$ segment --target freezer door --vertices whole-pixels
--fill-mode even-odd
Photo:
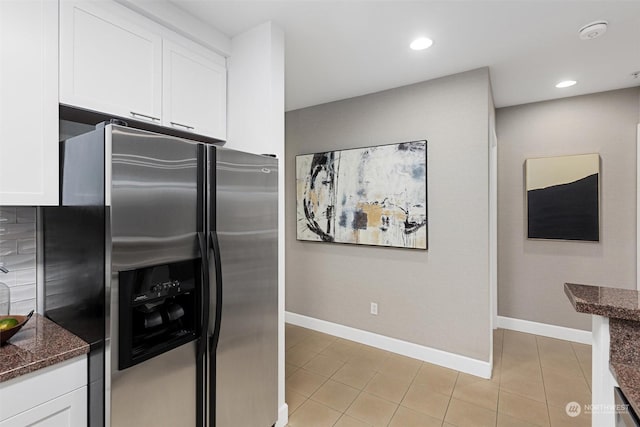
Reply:
[[[107,234],[111,269],[107,297],[109,303],[107,341],[107,371],[111,374],[107,379],[107,427],[147,426],[162,427],[192,426],[196,424],[197,381],[196,342],[191,342],[126,369],[118,370],[119,322],[119,272],[185,260],[199,258],[198,231],[204,230],[204,215],[201,209],[205,195],[200,176],[204,172],[204,150],[198,162],[198,144],[172,137],[128,128],[110,125],[106,129],[105,146],[113,161],[106,163],[105,174],[106,178],[105,199],[111,213]]]
[[[197,238],[199,211],[197,202],[201,199],[198,195],[198,144],[172,137],[119,126],[111,126],[113,131],[107,133],[107,145],[111,145],[112,162],[108,163],[105,172],[107,176],[106,201],[112,207],[111,226],[113,251],[112,262],[114,270],[121,271],[162,264],[199,257]]]
[[[216,225],[212,233],[214,256],[210,271],[216,271],[215,259],[219,259],[217,284],[223,287],[217,293],[220,302],[221,316],[213,331],[211,342],[214,350],[211,356],[210,383],[215,385],[215,391],[211,389],[210,426],[231,427],[242,426],[263,427],[272,426],[277,420],[277,271],[278,252],[277,231],[277,186],[278,168],[276,159],[216,147],[209,152],[215,155],[215,193],[209,195],[216,207],[212,211],[211,223]],[[215,298],[210,312],[215,313]]]

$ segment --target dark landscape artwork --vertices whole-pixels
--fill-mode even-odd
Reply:
[[[396,144],[296,156],[297,226],[297,239],[301,240],[369,245],[419,249],[427,249],[427,163],[426,140]]]
[[[592,241],[599,241],[599,182],[600,160],[598,153],[580,155],[527,159],[525,163],[526,189],[528,224],[528,237],[535,239],[550,239]]]

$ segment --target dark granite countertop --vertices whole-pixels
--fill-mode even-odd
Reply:
[[[0,347],[0,383],[51,365],[88,353],[90,347],[87,343],[51,321],[36,313],[21,330],[14,335],[10,340]]]
[[[578,312],[598,315],[611,318],[615,318],[636,321],[640,321],[640,293],[635,290],[604,287],[588,285],[565,283],[564,290],[574,308]]]
[[[609,317],[610,349],[610,369],[619,386],[636,413],[640,413],[640,293],[634,290],[565,283],[564,290],[574,308],[578,312]]]
[[[612,373],[623,393],[636,414],[640,414],[640,367],[621,363],[612,362],[610,364]]]
[[[633,408],[636,413],[640,413],[640,322],[623,319],[611,318],[609,320],[610,346],[610,369],[622,391]]]

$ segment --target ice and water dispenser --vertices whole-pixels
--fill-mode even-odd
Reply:
[[[200,259],[184,261],[148,267],[119,273],[119,369],[127,368],[197,338],[199,331],[200,303],[199,299]]]

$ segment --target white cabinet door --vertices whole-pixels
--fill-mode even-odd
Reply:
[[[26,426],[41,427],[87,427],[87,387],[85,386],[23,412],[0,423],[0,427],[22,427]]]
[[[213,53],[200,50],[197,45],[187,49],[184,45],[165,40],[163,50],[163,125],[189,131],[223,140],[226,140],[226,70],[224,58]]]
[[[58,200],[58,0],[0,0],[0,205],[56,205]]]
[[[62,0],[60,14],[60,103],[141,120],[145,120],[160,124],[162,87],[162,43],[160,34],[148,30],[153,24],[125,7],[110,1],[95,2]]]
[[[83,355],[0,383],[0,427],[16,427],[33,426],[46,427],[86,426],[87,420],[87,356]]]

